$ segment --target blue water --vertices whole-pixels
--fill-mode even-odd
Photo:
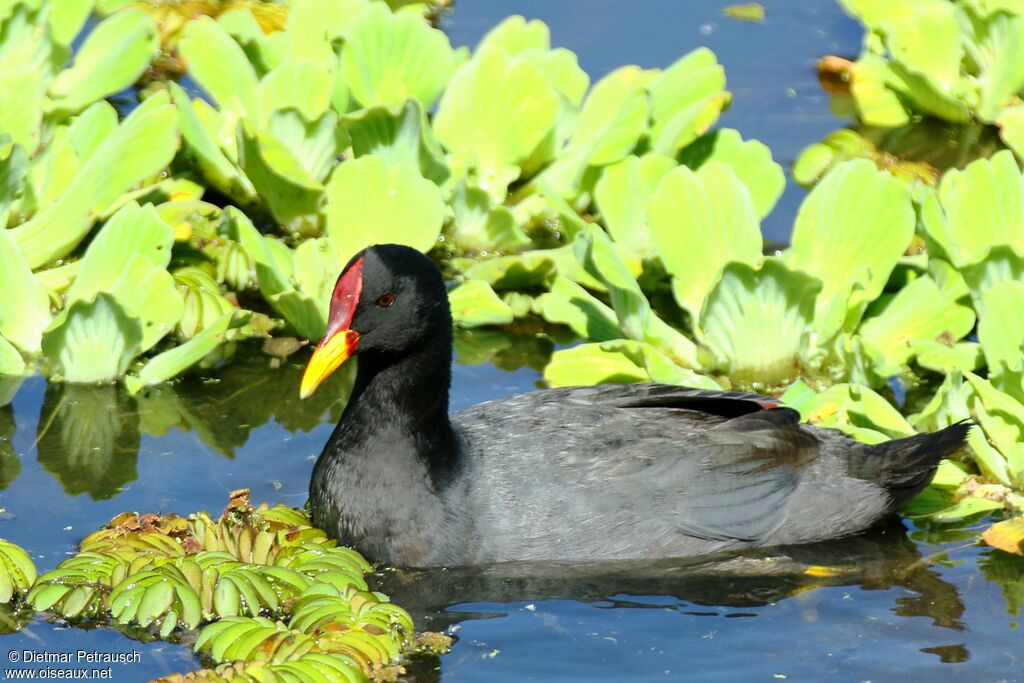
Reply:
[[[1024,562],[998,556],[970,542],[897,525],[859,538],[755,559],[755,565],[643,566],[608,575],[567,577],[556,567],[535,567],[525,577],[426,571],[404,586],[388,586],[397,601],[412,608],[422,628],[446,628],[457,640],[450,655],[409,667],[422,680],[467,681],[894,681],[1024,681],[1018,623],[1024,598]],[[113,388],[65,393],[35,377],[25,382],[0,417],[0,535],[27,548],[43,571],[73,552],[81,538],[119,512],[221,511],[231,489],[249,487],[254,500],[303,504],[312,463],[330,433],[340,405],[326,386],[315,403],[296,404],[300,357],[274,373],[259,358],[238,363],[209,384],[192,381],[133,400]],[[767,143],[787,170],[802,148],[845,123],[831,116],[812,67],[823,53],[856,54],[860,29],[831,2],[766,1],[767,19],[762,25],[732,21],[721,16],[722,2],[588,0],[522,1],[463,0],[443,24],[455,44],[474,45],[486,30],[512,11],[547,21],[555,44],[573,49],[593,80],[623,63],[662,67],[701,44],[712,48],[726,68],[735,102],[720,122]],[[72,629],[37,616],[20,632],[0,638],[0,652],[138,652],[139,664],[111,666],[112,680],[137,681],[200,665],[187,644],[136,642],[109,628]],[[452,409],[537,387],[540,371],[523,366],[510,373],[484,363],[454,366]],[[768,239],[785,242],[804,191],[791,183],[764,228]],[[12,666],[0,655],[0,671]]]

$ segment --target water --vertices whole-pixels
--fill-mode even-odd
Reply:
[[[897,522],[854,539],[730,559],[592,566],[536,565],[380,574],[377,583],[413,612],[421,628],[449,629],[458,640],[449,656],[417,662],[409,669],[421,681],[837,680],[1015,681],[1024,679],[1018,624],[1024,599],[1024,561],[976,546],[971,535],[940,533]],[[116,388],[50,388],[40,378],[0,386],[0,426],[0,535],[28,549],[44,572],[72,553],[83,536],[123,510],[186,513],[202,509],[220,512],[232,488],[249,487],[254,500],[303,504],[312,465],[342,408],[345,377],[334,378],[306,403],[296,400],[302,356],[271,372],[262,356],[244,356],[214,381],[191,380],[132,398]],[[523,0],[515,4],[476,0],[464,3],[443,23],[455,44],[475,45],[484,31],[512,11],[547,21],[555,44],[572,48],[594,80],[618,65],[664,66],[700,44],[712,47],[726,68],[735,101],[720,123],[770,144],[775,158],[788,168],[803,147],[846,123],[830,114],[828,97],[819,89],[813,64],[824,53],[852,55],[859,49],[860,29],[831,2],[767,2],[767,21],[758,25],[724,19],[720,2]],[[474,332],[457,340],[452,409],[535,388],[551,342],[542,337],[515,340],[490,332]],[[200,665],[187,644],[135,641],[110,628],[75,629],[36,616],[17,634],[3,636],[1,651],[67,652],[79,649],[138,654],[139,664],[112,666],[113,680],[138,681]],[[768,239],[785,242],[804,191],[792,184],[764,226]],[[0,628],[11,629],[10,615],[0,613]]]

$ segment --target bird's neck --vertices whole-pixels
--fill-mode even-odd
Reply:
[[[426,562],[432,549],[443,545],[447,518],[445,496],[460,469],[457,441],[447,414],[451,367],[450,344],[440,350],[427,348],[393,362],[369,354],[360,356],[356,381],[346,410],[314,468],[310,486],[310,503],[315,523],[377,561],[393,564],[414,565]]]
[[[376,437],[382,434],[407,440],[410,457],[415,456],[434,470],[444,470],[454,455],[454,438],[448,414],[451,365],[450,344],[424,344],[414,352],[398,358],[370,355],[360,356],[358,370],[352,393],[340,423],[337,436],[341,441],[342,451],[372,451]]]

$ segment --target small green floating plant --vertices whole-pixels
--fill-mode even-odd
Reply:
[[[450,640],[438,634],[416,634],[409,614],[380,593],[370,591],[364,577],[372,568],[361,555],[328,539],[324,532],[311,526],[304,512],[280,505],[252,507],[245,489],[233,493],[228,507],[216,522],[205,511],[185,518],[173,515],[123,513],[82,541],[79,553],[37,579],[34,565],[22,548],[0,541],[0,602],[21,601],[30,608],[74,623],[105,622],[125,631],[173,639],[202,626],[193,646],[214,668],[188,674],[165,677],[164,681],[322,681],[328,683],[393,679],[402,672],[402,660],[417,653],[443,654]]]

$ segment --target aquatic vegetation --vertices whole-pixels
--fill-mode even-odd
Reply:
[[[545,375],[555,385],[604,380],[614,376],[695,384],[768,388],[785,385],[801,376],[823,385],[846,378],[878,387],[894,375],[910,376],[916,345],[941,339],[952,345],[973,330],[975,313],[952,298],[944,299],[940,285],[922,269],[909,284],[885,296],[891,276],[914,241],[914,210],[910,192],[892,177],[860,159],[841,165],[810,193],[797,214],[791,246],[776,256],[764,257],[758,218],[749,192],[729,167],[710,162],[694,172],[683,166],[666,173],[650,195],[646,208],[651,253],[668,276],[672,299],[680,311],[672,316],[689,324],[685,335],[660,318],[637,280],[649,277],[641,271],[631,271],[620,247],[605,232],[590,226],[578,236],[575,251],[586,277],[557,274],[549,292],[538,298],[541,316],[565,324],[593,342],[555,353]],[[588,291],[609,293],[611,307]],[[642,208],[637,223],[644,223]]]
[[[726,130],[699,140],[729,101],[723,70],[709,50],[696,50],[664,70],[627,67],[614,71],[592,87],[571,51],[551,47],[547,26],[514,16],[493,29],[473,52],[452,49],[446,37],[416,13],[365,0],[344,3],[292,2],[99,3],[107,18],[83,30],[92,4],[83,2],[75,11],[41,0],[21,0],[4,11],[0,24],[0,66],[32,53],[35,72],[0,68],[5,78],[31,78],[33,96],[0,114],[0,221],[11,229],[0,239],[1,285],[17,294],[0,304],[0,372],[19,375],[39,368],[58,381],[89,383],[123,379],[133,391],[165,381],[193,367],[209,368],[230,358],[237,341],[279,333],[312,339],[323,333],[329,289],[346,258],[371,242],[402,242],[426,251],[439,245],[456,253],[484,255],[573,240],[592,196],[614,216],[615,230],[626,239],[637,209],[616,186],[678,165],[671,157],[681,152],[693,169],[710,162],[728,164],[751,189],[758,216],[768,213],[785,183],[767,148]],[[479,280],[452,293],[458,322],[469,327],[506,322],[533,305],[527,295],[498,296]],[[162,38],[190,80],[149,84],[142,103],[122,120],[104,98],[135,83],[157,55]],[[75,35],[88,29],[70,67],[59,71]]]
[[[35,581],[37,576],[34,564],[24,549],[16,545],[0,539],[0,604],[6,605],[29,589]]]
[[[226,509],[216,522],[205,512],[188,516],[123,513],[82,541],[79,553],[36,579],[33,566],[21,549],[7,544],[0,547],[0,582],[22,590],[35,581],[25,600],[35,609],[72,621],[104,619],[121,626],[147,629],[164,639],[205,624],[194,646],[214,663],[253,677],[268,668],[282,672],[327,671],[338,680],[367,680],[389,670],[400,671],[401,658],[420,649],[409,614],[381,594],[369,591],[364,576],[372,568],[358,553],[328,540],[324,532],[311,526],[305,513],[285,506],[251,506],[246,489],[234,492]],[[178,676],[168,680],[192,680]]]
[[[850,88],[862,120],[873,125],[902,125],[915,113],[963,123],[971,118],[999,127],[1004,141],[1013,148],[1017,142],[1017,96],[1024,87],[1024,73],[1016,66],[1020,61],[1017,52],[1024,21],[1012,3],[948,2],[942,0],[881,4],[846,0],[843,6],[864,24],[868,32],[862,54],[849,70]]]

